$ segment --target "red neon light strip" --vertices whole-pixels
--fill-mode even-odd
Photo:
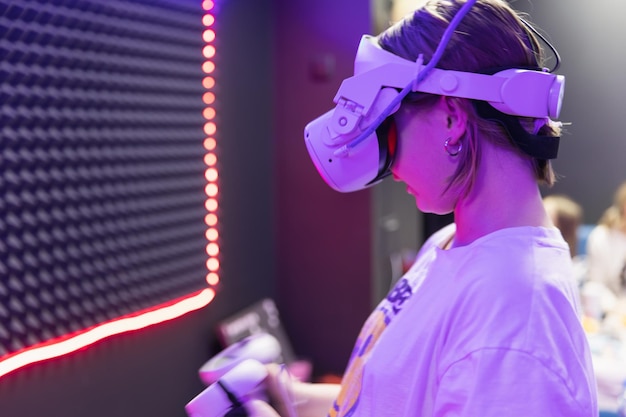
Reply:
[[[148,309],[115,319],[68,336],[59,338],[22,350],[0,359],[0,377],[30,364],[50,359],[71,353],[114,335],[142,329],[160,323],[177,318],[190,312],[202,308],[210,303],[216,294],[212,289],[208,288],[182,298]]]

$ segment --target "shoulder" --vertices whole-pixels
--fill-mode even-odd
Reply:
[[[448,331],[456,336],[450,342],[455,352],[450,360],[458,360],[458,354],[485,347],[496,347],[507,346],[522,350],[534,349],[547,340],[544,333],[565,341],[572,338],[571,332],[580,332],[576,284],[572,277],[573,269],[568,248],[557,242],[553,245],[549,242],[551,233],[545,234],[540,232],[538,239],[520,238],[493,239],[476,247],[464,254],[464,259],[459,259],[450,279],[454,285],[449,286],[453,291],[449,296]]]
[[[479,239],[472,244],[464,248],[459,248],[459,255],[465,259],[465,268],[459,272],[468,278],[474,284],[481,284],[494,285],[498,287],[525,286],[535,287],[539,283],[550,277],[568,275],[572,264],[568,247],[557,229],[545,228],[524,227],[501,230]]]

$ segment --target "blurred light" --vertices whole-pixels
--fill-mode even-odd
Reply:
[[[215,70],[215,66],[214,62],[210,61],[205,61],[202,66],[202,68],[203,72],[208,74],[213,72]],[[206,103],[206,100],[205,102],[206,104],[210,104],[211,103]]]
[[[214,198],[208,198],[205,203],[205,208],[208,210],[206,211],[212,212],[216,211],[218,207],[218,203],[216,199]]]
[[[210,137],[211,138],[206,138],[203,143],[205,150],[209,151],[213,151],[216,147],[216,141],[215,139]]]
[[[206,92],[203,96],[203,102],[208,105],[214,103],[215,99],[215,97],[214,93],[210,92]]]
[[[202,21],[203,25],[207,27],[208,27],[212,26],[215,22],[215,18],[214,16],[210,14],[207,14],[203,16]]]
[[[215,197],[218,193],[218,187],[216,184],[212,183],[205,185],[205,194],[209,197]]]
[[[207,274],[206,280],[209,285],[216,286],[219,282],[219,276],[218,274],[214,272],[211,272]]]
[[[210,45],[206,45],[203,49],[203,56],[206,58],[211,58],[215,56],[216,51],[214,46]]]
[[[207,239],[208,240],[212,242],[213,241],[217,240],[217,239],[219,236],[218,230],[214,228],[210,228],[206,231],[205,235]]]
[[[206,107],[203,112],[203,115],[205,119],[210,120],[214,118],[216,114],[216,110],[212,107]]]
[[[204,88],[207,89],[212,89],[215,85],[215,80],[213,77],[209,76],[206,77],[205,76],[202,82]]]
[[[206,153],[204,157],[204,163],[208,166],[213,166],[216,164],[217,160],[217,156],[213,153]]]
[[[203,40],[207,43],[209,43],[215,40],[216,34],[215,36],[215,31],[210,29],[208,29],[203,32]]]
[[[218,222],[217,215],[216,215],[213,213],[208,213],[205,217],[205,224],[208,226],[216,226]]]
[[[211,243],[207,245],[206,250],[207,254],[210,256],[217,256],[219,252],[219,246],[215,243]]]
[[[204,125],[204,132],[208,135],[214,135],[216,132],[216,127],[215,123],[211,122],[209,122]]]
[[[208,168],[205,172],[205,179],[206,177],[207,181],[212,182],[216,181],[218,177],[218,171],[214,168]]]
[[[204,0],[202,4],[202,8],[207,11],[209,11],[213,9],[215,5],[213,1],[211,0]]]
[[[219,262],[219,260],[215,258],[209,258],[206,263],[207,269],[212,272],[214,272],[218,270],[220,265]]]

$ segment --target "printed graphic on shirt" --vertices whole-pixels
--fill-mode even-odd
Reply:
[[[357,408],[362,386],[364,369],[373,349],[383,332],[395,316],[400,313],[405,303],[422,283],[427,269],[415,264],[404,277],[400,279],[384,300],[377,307],[367,320],[362,328],[351,355],[350,361],[342,382],[342,388],[329,413],[328,417],[349,417],[353,415]],[[425,260],[419,263],[424,264]]]
[[[357,342],[351,356],[350,364],[344,376],[344,381],[351,381],[347,384],[342,384],[342,388],[329,413],[329,417],[350,416],[356,407],[361,390],[361,386],[363,369],[372,348],[382,332],[386,327],[388,323],[388,319],[383,311],[376,310],[367,321]]]

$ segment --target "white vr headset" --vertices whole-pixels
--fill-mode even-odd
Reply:
[[[396,112],[404,96],[400,90],[427,93],[471,99],[486,102],[500,114],[538,118],[557,118],[560,112],[564,88],[564,77],[543,71],[523,69],[506,69],[491,75],[431,68],[420,76],[425,67],[419,58],[417,62],[408,61],[381,48],[375,37],[366,34],[360,41],[354,65],[354,76],[343,81],[334,99],[336,107],[311,122],[305,127],[304,136],[309,154],[319,173],[328,185],[339,192],[350,192],[366,188],[379,182],[389,174],[395,150],[395,128],[389,116]],[[546,143],[550,150],[538,152],[547,159],[555,158],[559,139],[541,137],[532,147],[542,148]],[[512,137],[516,135],[506,125]]]

